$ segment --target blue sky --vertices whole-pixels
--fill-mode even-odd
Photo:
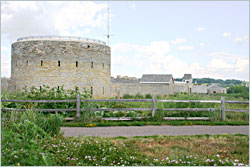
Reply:
[[[208,77],[226,79],[234,79],[249,80],[249,2],[245,1],[223,2],[209,1],[198,2],[192,1],[188,2],[152,1],[110,1],[110,28],[112,36],[110,42],[112,60],[111,72],[112,76],[121,75],[140,77],[145,73],[172,74],[175,78],[181,77],[186,73],[192,73],[194,78]],[[2,37],[1,42],[1,76],[10,77],[10,45],[19,37],[33,35],[68,35],[86,37],[98,39],[106,41],[105,35],[107,31],[107,2],[98,1],[90,2],[78,2],[27,2],[23,3],[15,2],[2,2],[1,17],[1,33]]]

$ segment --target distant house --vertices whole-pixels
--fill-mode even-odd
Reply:
[[[226,95],[226,88],[224,88],[218,85],[220,84],[217,83],[213,83],[212,85],[208,86],[208,92],[209,94],[220,93],[225,93]]]

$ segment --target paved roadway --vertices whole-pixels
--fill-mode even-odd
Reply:
[[[93,127],[89,128],[81,127],[63,127],[60,129],[64,132],[64,136],[76,136],[74,137],[83,136],[96,136],[109,137],[124,136],[128,137],[139,136],[165,135],[174,135],[172,136],[181,135],[188,135],[209,134],[249,134],[249,126],[195,126],[169,126],[165,125],[167,126],[133,126],[127,127],[127,126],[105,127]]]

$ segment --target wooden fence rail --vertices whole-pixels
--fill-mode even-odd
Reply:
[[[1,102],[9,102],[32,103],[76,103],[76,108],[72,109],[33,109],[34,111],[45,112],[64,112],[68,111],[72,112],[76,111],[76,119],[80,119],[80,112],[83,111],[152,111],[152,117],[154,117],[156,113],[157,109],[156,104],[157,102],[170,103],[210,103],[221,104],[221,109],[211,108],[164,108],[161,110],[166,111],[204,111],[213,112],[219,110],[221,110],[221,118],[224,122],[225,118],[226,111],[237,112],[249,112],[249,110],[247,109],[226,109],[225,106],[226,103],[233,104],[249,104],[249,101],[231,101],[227,100],[226,101],[224,97],[221,97],[221,100],[168,100],[156,99],[154,95],[152,99],[80,99],[80,95],[78,94],[76,99],[66,100],[15,100],[1,99]],[[152,104],[152,108],[81,108],[81,102],[137,102],[151,102]],[[162,119],[169,120],[207,120],[210,118],[206,117],[186,117],[188,118],[182,117],[165,117]],[[143,119],[143,117],[122,117],[118,118],[101,118],[104,120],[124,120]],[[25,109],[2,108],[1,111],[24,111],[27,109]],[[66,120],[72,120],[75,118],[66,118]]]

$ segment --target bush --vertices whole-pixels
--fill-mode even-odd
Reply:
[[[133,96],[128,94],[124,94],[123,97],[123,99],[129,99],[133,98]]]
[[[146,94],[145,97],[147,99],[152,99],[152,95],[150,94]]]

